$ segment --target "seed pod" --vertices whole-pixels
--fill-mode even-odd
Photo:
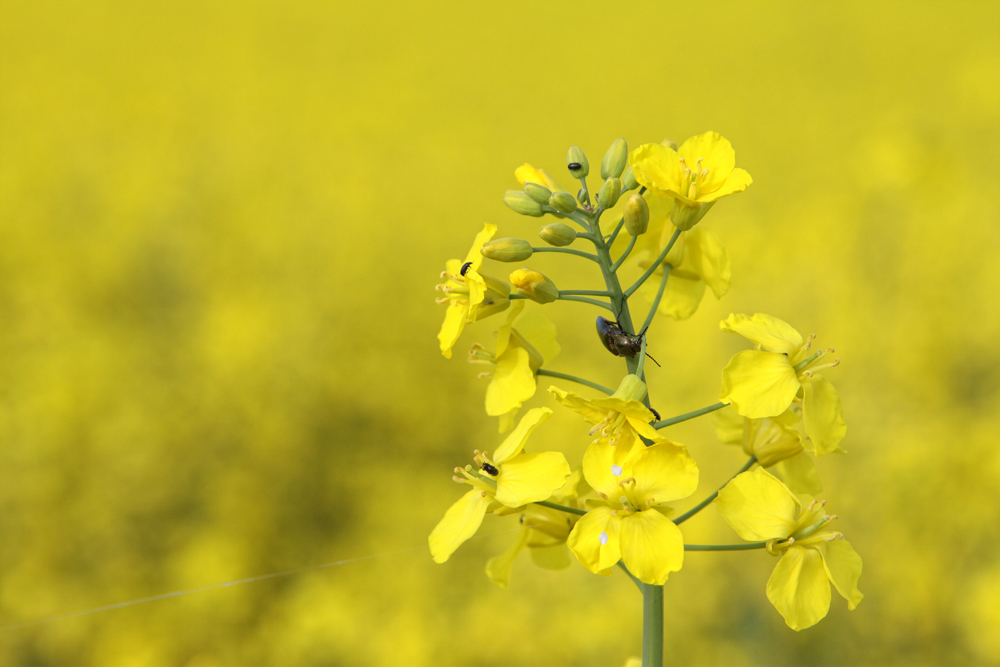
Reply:
[[[631,194],[625,205],[623,214],[624,220],[624,226],[627,232],[632,236],[638,236],[646,232],[649,220],[649,211],[648,204],[642,196],[637,194]]]
[[[617,178],[613,177],[607,179],[598,193],[597,200],[599,206],[604,209],[608,209],[614,206],[617,202],[621,193],[621,181]]]
[[[508,190],[504,195],[503,200],[506,205],[517,213],[535,217],[539,217],[543,215],[541,204],[533,199],[524,192],[519,190]]]
[[[501,238],[492,240],[484,244],[481,250],[481,254],[488,258],[504,262],[513,262],[522,261],[529,258],[533,253],[532,247],[528,241],[522,239],[510,238]]]
[[[577,201],[572,195],[567,192],[558,192],[552,194],[547,203],[561,213],[569,214],[576,210],[577,206]]]
[[[523,191],[536,202],[540,204],[547,204],[552,194],[551,190],[544,186],[533,182],[528,182],[523,186]]]
[[[544,241],[550,245],[558,247],[564,247],[573,243],[576,238],[576,231],[566,224],[558,222],[543,226],[540,230],[539,235]]]
[[[574,178],[585,178],[589,173],[589,163],[582,149],[576,146],[571,146],[567,153],[567,167]]]
[[[640,186],[633,173],[632,167],[628,166],[624,171],[621,177],[623,192],[633,190]]]
[[[510,283],[516,287],[519,293],[539,303],[550,303],[559,298],[559,291],[552,281],[539,272],[526,268],[522,268],[510,274]]]
[[[605,179],[610,178],[619,178],[625,168],[628,156],[628,148],[626,140],[622,137],[618,137],[611,145],[603,158],[601,168],[601,177]]]

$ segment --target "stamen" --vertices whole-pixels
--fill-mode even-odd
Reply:
[[[686,167],[686,160],[684,157],[680,157],[679,160],[679,161],[682,166],[682,167]]]
[[[597,492],[597,496],[602,499],[607,501],[608,497],[605,493],[601,492]]]
[[[452,301],[452,300],[446,297],[442,297],[438,298],[435,298],[435,302],[440,305],[448,303]]]
[[[626,496],[622,496],[619,498],[619,502],[623,505],[629,505],[628,500]]]
[[[634,485],[636,482],[635,478],[631,477],[626,479],[619,482],[619,486],[623,487],[627,484],[631,484],[630,483]]]
[[[706,177],[709,172],[709,171],[708,167],[699,173],[699,177],[703,182]]]
[[[805,344],[803,349],[805,350],[809,350],[813,341],[816,337],[816,333],[811,333],[808,337]]]
[[[697,158],[696,163],[697,169],[699,172],[703,170],[703,158]]]
[[[482,372],[477,375],[477,379],[492,378],[493,374],[492,372],[486,371],[487,372]]]

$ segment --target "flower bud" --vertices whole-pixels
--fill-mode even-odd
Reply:
[[[672,149],[672,150],[677,151],[678,147],[676,143],[672,140],[666,137],[661,143],[662,145]]]
[[[544,186],[533,182],[529,182],[524,184],[523,190],[531,199],[540,204],[547,204],[552,194],[551,190]]]
[[[638,236],[646,232],[649,220],[649,210],[648,205],[643,197],[637,194],[631,194],[625,205],[623,214],[625,230],[632,236]]]
[[[571,146],[567,153],[567,167],[571,174],[575,178],[585,178],[589,173],[589,163],[582,149],[576,146]]]
[[[598,193],[597,200],[599,206],[604,209],[608,209],[614,206],[617,202],[621,193],[621,181],[615,177],[607,179]]]
[[[624,171],[621,177],[623,192],[633,190],[640,186],[633,173],[632,167],[628,166]]]
[[[542,274],[528,268],[522,268],[510,274],[510,283],[517,288],[518,293],[527,297],[539,303],[550,303],[559,298],[559,291],[553,282]]]
[[[605,179],[610,178],[619,178],[621,175],[626,165],[628,154],[628,148],[626,140],[622,137],[618,137],[611,145],[603,158],[601,168],[601,177]]]
[[[578,192],[576,199],[581,204],[586,204],[588,197],[587,190],[581,187]]]
[[[637,376],[633,374],[629,374],[623,378],[618,388],[612,397],[627,401],[631,400],[640,401],[644,400],[647,394],[647,388],[644,382]]]
[[[688,231],[696,225],[714,204],[713,202],[691,206],[686,205],[675,199],[673,208],[670,214],[670,219],[676,228],[682,231]]]
[[[575,211],[577,207],[577,201],[572,195],[567,192],[557,192],[552,194],[548,201],[549,205],[561,213],[571,213]]]
[[[540,230],[539,235],[544,241],[550,245],[560,247],[568,246],[574,242],[576,238],[576,231],[566,224],[558,222],[543,226]]]
[[[532,247],[528,241],[522,239],[508,238],[501,238],[492,240],[484,244],[481,250],[481,254],[488,258],[504,262],[513,262],[522,261],[529,258],[533,253]]]
[[[473,316],[473,321],[478,321],[497,313],[505,311],[509,307],[510,303],[509,295],[511,290],[510,286],[505,282],[484,274],[479,273],[479,277],[484,281],[486,287],[482,302],[480,303]]]
[[[543,215],[541,204],[533,199],[524,192],[517,190],[508,190],[505,194],[503,198],[504,203],[510,208],[519,214],[539,217]]]

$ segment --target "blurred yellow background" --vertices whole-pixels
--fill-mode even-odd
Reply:
[[[839,525],[864,559],[863,603],[852,613],[836,595],[827,619],[800,634],[789,630],[763,594],[774,560],[764,553],[692,553],[666,586],[667,665],[1000,665],[1000,458],[996,415],[1000,400],[1000,5],[993,3],[501,3],[497,4],[2,2],[0,47],[0,626],[157,594],[330,561],[410,550],[312,572],[0,632],[0,664],[22,666],[621,665],[640,650],[641,598],[625,576],[595,577],[578,566],[552,574],[521,558],[505,591],[483,575],[484,560],[508,547],[517,519],[488,517],[482,531],[443,566],[430,561],[425,536],[462,489],[450,481],[451,468],[499,442],[495,422],[482,412],[483,383],[463,357],[472,341],[489,342],[498,318],[469,326],[448,362],[434,340],[444,309],[432,301],[444,260],[463,255],[485,220],[499,225],[499,235],[536,239],[538,219],[517,216],[500,202],[517,166],[528,160],[569,184],[562,162],[568,145],[580,144],[595,165],[616,135],[635,145],[716,130],[731,140],[754,185],[719,204],[705,220],[733,258],[733,289],[719,302],[709,295],[690,321],[656,320],[649,347],[664,368],[648,368],[653,403],[665,418],[716,402],[721,368],[745,343],[716,325],[729,312],[769,312],[836,348],[843,365],[829,374],[846,406],[848,454],[817,463]],[[589,305],[557,302],[543,311],[556,322],[564,352],[551,368],[616,386],[625,366],[599,346]],[[744,463],[742,451],[719,445],[709,416],[667,430],[699,460],[703,485],[677,509],[686,510]],[[529,262],[565,289],[603,289],[597,270],[567,256],[547,254]],[[589,439],[576,416],[558,412],[539,432],[576,465]],[[712,508],[683,526],[691,542],[739,541]],[[543,390],[530,405],[554,405]]]

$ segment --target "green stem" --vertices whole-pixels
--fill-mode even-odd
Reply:
[[[583,238],[591,241],[596,243],[596,238],[591,234],[587,232],[576,232],[576,238]]]
[[[606,309],[613,313],[615,312],[613,308],[610,305],[600,301],[586,297],[580,296],[564,296],[561,292],[560,295],[559,300],[572,301],[576,301],[598,306]]]
[[[565,295],[573,295],[596,296],[612,297],[611,293],[605,290],[560,290],[560,296]]]
[[[650,326],[659,306],[667,284],[668,278],[672,269],[672,265],[668,264],[664,264],[664,269],[662,279],[656,296],[649,310],[641,330],[646,330]]]
[[[588,207],[591,203],[589,191],[585,177],[581,177],[577,180],[579,180],[585,193],[585,200]]]
[[[534,253],[550,252],[570,254],[585,258],[595,262],[599,262],[598,257],[593,254],[569,248],[557,247],[531,247]]]
[[[619,222],[611,234],[608,238],[606,242],[609,247],[613,245],[619,233],[624,225],[624,216]]]
[[[528,297],[524,295],[513,293],[511,293],[508,298],[511,300],[526,299],[528,299]]]
[[[552,509],[581,516],[586,514],[586,511],[565,506],[545,501],[540,501],[533,503]]]
[[[671,238],[659,257],[654,261],[643,275],[630,287],[623,293],[626,297],[630,296],[650,277],[664,260],[678,238],[681,232],[677,228]]]
[[[663,606],[663,586],[643,584],[643,634],[642,667],[663,667],[663,631],[664,627]]]
[[[684,551],[734,551],[753,550],[766,548],[766,542],[751,542],[753,543],[736,544],[714,545],[684,544]]]
[[[608,395],[612,395],[614,390],[594,382],[571,375],[543,369],[538,369],[537,376],[547,376],[566,380],[587,386],[604,393]]]
[[[644,373],[644,365],[646,356],[645,351],[646,353],[647,340],[644,335],[641,340],[640,351],[638,355],[638,363],[636,369],[636,375],[642,376]]]
[[[663,428],[707,414],[725,407],[726,403],[719,402],[710,406],[664,420],[655,422],[651,425],[657,429]]]
[[[747,463],[722,486],[693,508],[673,521],[678,525],[684,522],[699,512],[716,499],[720,490],[734,478],[738,475],[750,469],[757,461],[756,456],[751,456]],[[693,550],[712,550],[710,549],[690,549]],[[744,547],[748,549],[753,547]]]
[[[637,238],[636,236],[632,236],[627,247],[621,256],[613,264],[610,269],[612,273],[616,272],[629,255],[634,247]]]

